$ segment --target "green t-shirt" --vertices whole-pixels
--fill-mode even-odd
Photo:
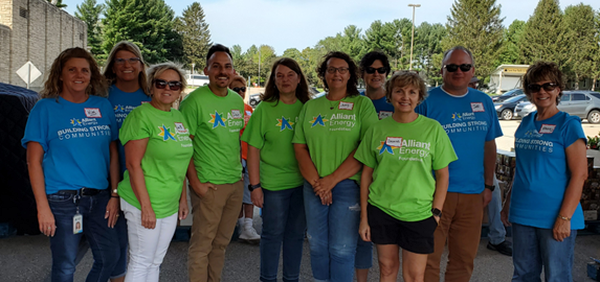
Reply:
[[[346,97],[339,101],[329,101],[325,95],[316,99],[306,102],[300,113],[298,122],[300,126],[296,127],[292,143],[307,144],[311,158],[321,178],[333,173],[358,146],[368,128],[378,120],[377,114],[371,100],[365,96]],[[349,178],[360,182],[360,172]]]
[[[189,137],[188,127],[184,117],[179,111],[173,109],[169,112],[162,111],[155,108],[148,102],[132,110],[125,120],[119,132],[120,140],[124,146],[128,141],[148,138],[148,143],[141,164],[147,189],[152,207],[157,218],[164,218],[177,213],[184,180],[189,163],[193,153],[192,141]],[[128,203],[140,209],[140,204],[133,191],[131,186],[129,170],[124,172],[124,179],[118,184],[118,194]]]
[[[289,105],[282,102],[264,102],[260,103],[253,113],[242,136],[242,140],[254,147],[260,149],[260,181],[263,188],[268,190],[275,191],[283,190],[301,186],[304,181],[299,169],[293,146],[291,142],[294,135],[294,130],[298,121],[298,117],[303,105],[298,99],[295,104]]]
[[[425,116],[419,115],[417,119],[410,123],[398,123],[392,117],[381,120],[370,128],[367,132],[354,157],[365,165],[374,169],[373,176],[373,181],[369,188],[369,203],[379,208],[391,216],[399,220],[411,222],[423,220],[431,216],[432,203],[435,190],[435,181],[432,171],[444,168],[457,159],[456,155],[447,134],[438,122]]]
[[[226,97],[216,96],[207,85],[193,91],[181,102],[180,109],[188,122],[190,135],[194,136],[193,142],[194,146],[194,163],[200,181],[204,183],[209,182],[215,184],[230,184],[241,180],[242,167],[241,162],[240,131],[244,125],[244,102],[238,94],[229,89]]]

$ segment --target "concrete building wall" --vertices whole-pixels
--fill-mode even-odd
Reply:
[[[10,53],[10,36],[11,30],[7,26],[0,24],[0,58],[7,58],[5,59],[0,59],[0,81],[7,80],[9,75]]]
[[[73,47],[81,47],[85,48],[87,44],[86,24],[80,20],[44,0],[1,0],[0,5],[0,23],[8,27],[0,30],[0,48],[4,48],[8,44],[8,52],[0,50],[0,61],[7,66],[1,68],[7,70],[0,73],[0,82],[21,86],[26,86],[26,82],[21,79],[15,72],[30,60],[44,75],[33,81],[31,85],[32,89],[37,90],[42,86],[46,71],[50,68],[52,63],[62,50]]]

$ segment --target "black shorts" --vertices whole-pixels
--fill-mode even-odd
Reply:
[[[437,227],[437,222],[432,216],[424,220],[413,222],[408,222],[399,220],[389,215],[380,209],[370,204],[367,206],[368,218],[368,222],[370,226],[371,234],[371,241],[376,244],[395,244],[408,251],[419,254],[429,254],[434,252],[434,233]]]

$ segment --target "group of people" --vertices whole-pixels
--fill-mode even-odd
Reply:
[[[495,186],[496,138],[503,135],[491,99],[484,93],[469,87],[476,66],[470,50],[457,46],[444,53],[441,72],[444,84],[428,91],[423,80],[416,72],[398,71],[388,78],[391,68],[386,56],[376,50],[365,55],[358,66],[345,52],[328,52],[317,71],[327,94],[312,100],[306,78],[297,62],[287,57],[274,62],[261,102],[254,111],[244,103],[246,80],[236,75],[230,50],[216,43],[207,51],[205,72],[210,84],[195,90],[179,103],[179,110],[174,108],[187,84],[181,68],[170,62],[147,67],[138,48],[130,42],[120,42],[112,49],[102,76],[94,59],[81,47],[64,50],[53,64],[38,103],[31,112],[22,143],[26,147],[31,183],[37,204],[40,232],[50,237],[52,256],[52,281],[72,281],[81,240],[87,239],[95,261],[86,281],[158,281],[160,267],[178,222],[189,214],[186,190],[189,182],[193,219],[188,257],[189,281],[220,281],[226,250],[238,221],[243,239],[260,241],[260,281],[277,281],[280,253],[283,259],[283,281],[299,281],[304,237],[308,238],[313,281],[353,281],[365,282],[376,245],[381,281],[397,281],[401,253],[403,281],[440,281],[440,259],[446,245],[449,252],[444,281],[469,281],[479,242],[484,207],[490,202]],[[564,88],[563,76],[554,63],[540,62],[530,67],[522,82],[526,94],[539,110],[524,118],[515,135],[517,165],[512,193],[502,209],[502,221],[513,226],[514,281],[539,281],[543,266],[546,281],[570,281],[576,230],[583,228],[583,214],[578,203],[587,173],[584,136],[580,120],[556,109]],[[262,208],[263,223],[261,236],[252,228],[253,206]],[[368,88],[361,94],[357,87],[361,77]],[[501,240],[490,247],[503,247]]]

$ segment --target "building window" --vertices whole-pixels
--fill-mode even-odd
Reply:
[[[82,33],[79,34],[79,38],[82,42],[84,39],[84,34]]]
[[[20,7],[20,11],[19,12],[20,16],[24,18],[28,18],[28,10],[22,7]]]

